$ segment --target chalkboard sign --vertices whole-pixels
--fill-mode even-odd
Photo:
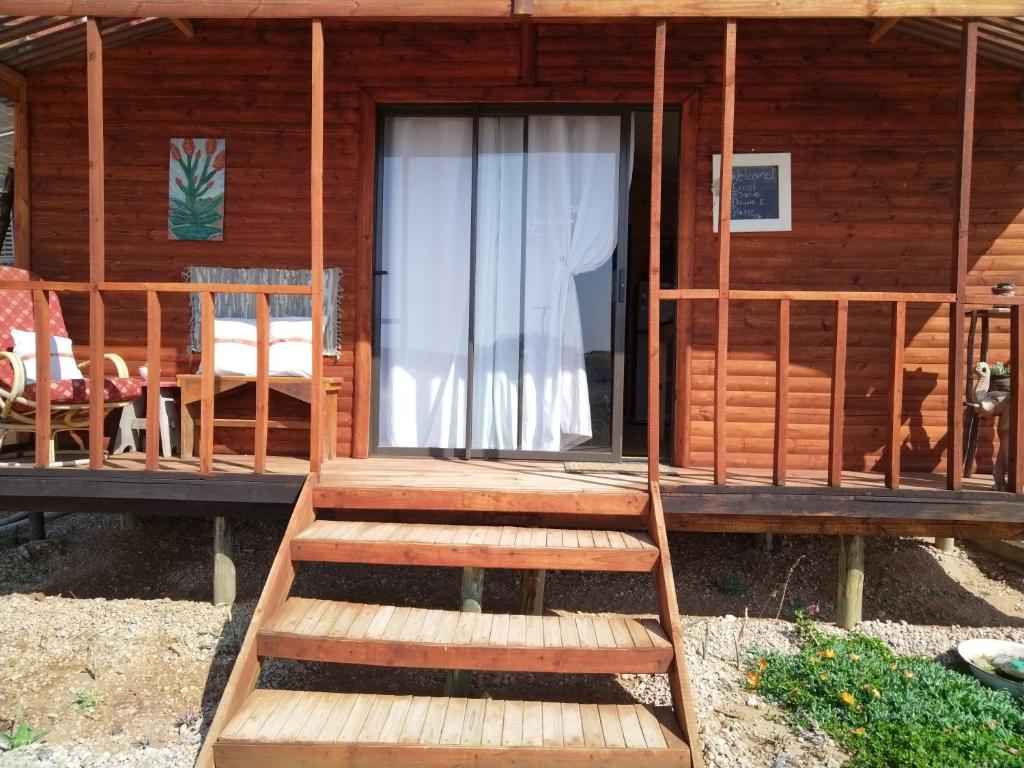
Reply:
[[[790,157],[789,153],[734,154],[731,214],[731,232],[778,231],[791,231]],[[714,231],[718,231],[718,213],[720,182],[720,155],[714,155]]]

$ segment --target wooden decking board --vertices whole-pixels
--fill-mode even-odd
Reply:
[[[288,741],[272,738],[257,729],[231,721],[214,747],[219,768],[298,765],[326,766],[330,765],[363,766],[418,763],[427,766],[463,764],[499,765],[550,765],[559,768],[576,765],[619,766],[626,755],[644,765],[672,766],[687,765],[689,750],[669,721],[643,705],[580,705],[556,702],[514,701],[360,694],[343,728],[321,730],[315,735],[300,725]],[[266,723],[287,710],[292,722],[301,723],[305,714],[320,719],[326,706],[344,711],[343,701],[353,699],[351,694],[296,692],[259,689],[251,693],[251,710]]]
[[[346,603],[292,597],[261,627],[257,639],[259,656],[383,666],[540,672],[553,670],[572,673],[664,673],[673,657],[671,645],[657,622],[621,617],[578,615],[574,617],[460,613],[449,611]],[[359,619],[348,624],[343,618],[355,613]]]
[[[647,534],[631,532],[571,531],[561,529],[497,526],[461,526],[415,523],[369,523],[354,521],[333,521],[320,519],[292,541],[292,555],[295,560],[381,564],[442,565],[457,567],[473,567],[650,572],[657,560],[658,553]]]

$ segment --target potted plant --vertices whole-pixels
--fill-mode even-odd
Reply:
[[[1011,385],[1010,381],[1011,371],[1011,366],[998,361],[990,367],[990,377],[989,392],[1003,391],[1007,392],[1011,391]]]
[[[1015,288],[1013,282],[1003,281],[997,283],[992,289],[993,294],[1000,296],[1014,296]]]

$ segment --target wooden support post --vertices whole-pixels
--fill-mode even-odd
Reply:
[[[848,300],[842,298],[836,302],[835,329],[831,388],[828,475],[829,484],[834,487],[840,487],[842,483],[844,431],[847,342],[848,314]]]
[[[888,424],[889,430],[886,468],[886,486],[898,490],[900,483],[902,436],[902,409],[904,378],[904,359],[906,316],[906,302],[898,301],[892,305],[891,333],[890,338],[890,370],[888,414]]]
[[[947,489],[956,491],[962,488],[963,426],[963,404],[961,400],[966,387],[966,364],[963,334],[966,309],[966,288],[974,127],[976,71],[978,39],[978,21],[964,19],[962,33],[962,50],[960,91],[959,95],[961,138],[957,164],[957,188],[958,202],[953,232],[953,255],[951,289],[957,300],[950,305],[948,393],[947,400]]]
[[[202,372],[201,376],[200,423],[201,432],[200,449],[200,472],[209,473],[213,471],[215,391],[214,356],[214,332],[215,314],[214,295],[207,290],[201,293],[201,311],[200,326]]]
[[[14,191],[13,212],[15,265],[24,269],[31,269],[31,235],[30,190],[31,181],[30,166],[30,116],[27,91],[27,87],[23,86],[19,89],[19,99],[15,106],[14,123]]]
[[[45,519],[44,512],[39,511],[28,512],[28,531],[27,536],[29,541],[41,540],[46,538]]]
[[[46,468],[54,460],[53,437],[51,429],[50,391],[51,371],[51,357],[50,314],[47,292],[35,289],[32,293],[34,316],[34,325],[36,332],[36,413],[35,436],[35,463],[37,467]]]
[[[787,469],[788,409],[790,352],[790,300],[780,299],[778,309],[778,322],[776,382],[774,452],[773,481],[775,485],[785,485]]]
[[[687,290],[693,287],[696,256],[697,177],[696,168],[698,152],[699,97],[695,94],[685,100],[682,107],[679,144],[678,241],[676,287]],[[692,336],[693,314],[693,301],[676,302],[675,321],[675,391],[674,433],[672,463],[677,466],[689,466],[691,462],[692,442],[692,367],[693,345]]]
[[[146,403],[146,470],[155,471],[159,469],[160,451],[160,412],[162,407],[161,396],[161,342],[162,316],[160,299],[157,291],[147,291],[147,380]]]
[[[735,19],[726,23],[722,85],[722,138],[719,192],[719,217],[718,291],[716,329],[714,397],[714,483],[726,484],[727,367],[729,327],[729,308],[733,158],[737,29]]]
[[[1006,453],[1007,459],[1008,490],[1016,494],[1024,493],[1024,312],[1018,304],[1011,308],[1011,343],[1010,356],[1011,372],[1012,410],[1001,418],[1010,418],[1010,428],[1004,439],[1010,440]]]
[[[92,404],[89,415],[89,465],[91,469],[101,468],[104,460],[104,440],[103,433],[105,412],[103,405],[105,387],[104,376],[105,312],[103,296],[99,287],[105,280],[104,114],[102,37],[97,20],[90,16],[86,22],[87,60],[87,100],[89,173],[88,177],[89,203],[89,232],[90,334],[89,339],[90,355],[89,376]]]
[[[659,482],[661,442],[661,386],[660,345],[661,235],[662,177],[666,23],[660,22],[656,29],[652,117],[650,217],[649,226],[648,307],[647,445],[649,483],[653,485]]]
[[[464,613],[482,613],[482,608],[485,569],[479,568],[464,568],[461,587],[460,610]],[[446,695],[458,697],[467,697],[471,691],[472,677],[472,672],[465,670],[454,670],[448,673],[445,691]]]
[[[848,631],[861,621],[864,577],[864,538],[860,535],[840,535],[838,539],[839,560],[837,606],[837,624]]]
[[[234,603],[236,596],[236,570],[234,560],[234,522],[231,518],[217,517],[214,520],[214,563],[213,586],[213,603],[230,605]]]
[[[324,418],[337,419],[337,413],[324,414],[323,371],[323,285],[324,251],[323,184],[324,151],[324,39],[322,22],[318,19],[312,21],[311,176],[310,196],[311,212],[311,313],[313,330],[312,337],[312,374],[310,400],[310,472],[316,476],[321,470]]]
[[[139,527],[139,519],[137,515],[133,513],[121,513],[119,517],[119,525],[120,529],[125,531],[134,530]],[[150,433],[147,432],[147,440],[150,439]]]
[[[268,444],[269,400],[269,296],[264,293],[255,295],[256,305],[257,333],[257,362],[254,455],[254,473],[261,474],[266,471],[267,448]]]
[[[546,577],[546,570],[525,570],[520,572],[520,605],[519,610],[521,614],[541,616],[543,612],[544,596]]]

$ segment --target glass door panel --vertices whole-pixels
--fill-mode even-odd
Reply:
[[[380,290],[378,446],[387,447],[455,449],[465,447],[470,298],[469,283],[473,162],[473,119],[468,117],[395,117],[385,121],[380,171],[382,184],[380,234]]]

